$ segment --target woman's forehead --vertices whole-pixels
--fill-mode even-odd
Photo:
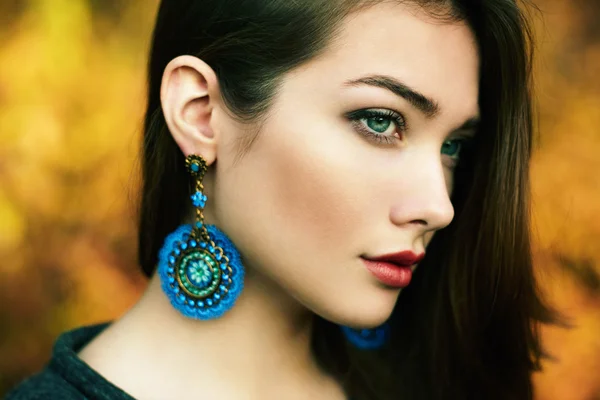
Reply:
[[[297,84],[308,90],[318,90],[322,96],[344,96],[346,91],[360,89],[362,94],[369,96],[367,85],[348,85],[348,82],[364,81],[373,76],[389,77],[388,81],[396,81],[434,103],[439,109],[440,114],[453,115],[465,120],[478,116],[479,58],[476,41],[470,28],[463,21],[445,22],[435,19],[423,12],[416,12],[414,7],[395,3],[385,2],[354,13],[343,22],[339,33],[322,54],[298,69],[303,76]],[[395,96],[391,90],[388,96]]]

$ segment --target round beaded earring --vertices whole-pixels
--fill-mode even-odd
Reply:
[[[167,236],[159,253],[158,268],[162,288],[173,306],[186,317],[202,320],[206,320],[220,317],[233,306],[242,291],[245,273],[239,252],[229,238],[214,225],[205,225],[203,212],[207,199],[202,182],[207,166],[204,159],[197,155],[191,155],[186,158],[186,167],[195,181],[195,192],[190,196],[196,211],[196,220],[194,225],[184,224]]]
[[[384,323],[383,325],[372,329],[356,329],[345,326],[341,326],[341,330],[348,341],[354,346],[360,349],[367,350],[371,350],[378,349],[384,346],[388,339],[390,334],[390,327],[388,323]]]

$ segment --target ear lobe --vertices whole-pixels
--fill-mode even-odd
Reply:
[[[208,65],[198,58],[190,56],[181,56],[172,60],[167,66],[164,71],[160,90],[161,104],[166,123],[170,132],[178,146],[186,157],[191,154],[201,155],[209,165],[216,159],[216,152],[217,138],[212,126],[213,120],[213,111],[218,90],[218,83],[215,72]]]

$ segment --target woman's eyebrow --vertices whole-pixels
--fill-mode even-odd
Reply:
[[[343,86],[355,86],[366,85],[384,88],[405,99],[429,118],[436,116],[439,111],[439,107],[436,101],[429,98],[396,79],[390,76],[382,75],[369,75],[357,79],[345,81]]]

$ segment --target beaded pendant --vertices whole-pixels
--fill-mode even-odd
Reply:
[[[220,317],[228,310],[232,308],[243,288],[244,270],[239,253],[229,238],[214,225],[204,225],[202,212],[207,199],[203,192],[202,179],[206,170],[206,163],[200,156],[192,155],[186,159],[186,165],[192,176],[196,178],[196,192],[190,197],[196,210],[196,221],[194,225],[184,224],[168,235],[159,253],[158,268],[162,288],[173,306],[186,317],[202,320],[206,320]]]

